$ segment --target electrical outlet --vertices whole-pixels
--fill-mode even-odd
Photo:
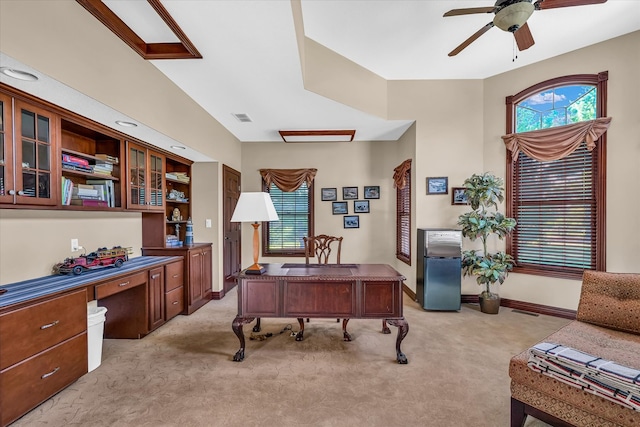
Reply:
[[[212,220],[210,219],[206,219],[206,228],[211,228],[212,226]]]
[[[71,239],[71,251],[74,252],[79,251],[79,244],[78,239]]]

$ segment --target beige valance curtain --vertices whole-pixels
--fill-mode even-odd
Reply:
[[[611,121],[612,117],[603,117],[592,121],[582,122],[569,125],[537,130],[528,132],[518,133],[502,136],[507,149],[512,152],[512,160],[516,161],[520,152],[524,153],[528,156],[539,161],[550,161],[564,158],[576,150],[584,140],[589,151],[593,150],[596,145],[595,141],[607,130]]]
[[[317,170],[318,169],[260,169],[260,173],[268,188],[273,183],[281,190],[285,192],[292,192],[298,189],[306,181],[308,188],[314,180]]]
[[[394,186],[399,189],[403,189],[406,184],[406,175],[407,171],[411,168],[411,164],[412,160],[408,159],[394,169],[394,173],[393,178],[394,182]]]

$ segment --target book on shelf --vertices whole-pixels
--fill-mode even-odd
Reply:
[[[88,167],[90,162],[86,159],[74,156],[67,154],[62,154],[62,161],[68,163],[75,165]]]
[[[119,162],[119,158],[117,157],[102,153],[96,153],[95,156],[96,158],[109,162],[113,164],[118,164]]]
[[[112,180],[100,180],[86,179],[87,185],[91,185],[95,188],[100,188],[100,190],[104,192],[105,196],[104,200],[108,201],[108,207],[115,207],[115,191],[114,184]]]
[[[74,185],[73,181],[63,176],[62,179],[62,196],[61,201],[62,205],[70,205]]]
[[[85,172],[91,173],[93,171],[92,170],[91,166],[86,166],[68,162],[63,161],[62,164],[62,168],[68,170],[80,171]]]
[[[82,199],[78,198],[79,199],[71,199],[71,205],[80,206],[105,207],[108,207],[108,202],[103,200],[86,199]]]

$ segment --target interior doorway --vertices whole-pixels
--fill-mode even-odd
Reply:
[[[225,165],[223,165],[223,191],[224,195],[223,204],[223,233],[224,237],[223,254],[223,263],[224,283],[223,290],[225,294],[237,284],[237,276],[241,270],[241,223],[232,223],[231,219],[241,192],[241,173]]]

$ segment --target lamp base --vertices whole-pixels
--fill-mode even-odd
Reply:
[[[258,264],[253,264],[253,265],[249,267],[245,270],[245,274],[256,275],[260,275],[265,273],[266,269]]]

